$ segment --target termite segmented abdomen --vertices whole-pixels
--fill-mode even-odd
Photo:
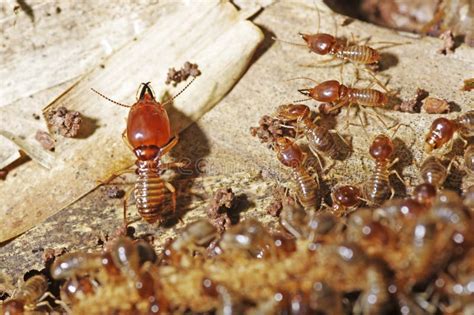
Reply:
[[[363,193],[364,197],[369,203],[369,205],[379,205],[389,198],[391,191],[389,179],[389,172],[387,166],[388,161],[384,161],[380,162],[377,162],[374,173],[370,177],[363,187]]]
[[[349,88],[348,94],[349,100],[352,103],[364,106],[377,107],[382,107],[388,103],[388,97],[384,93],[377,90],[371,89],[363,89]]]
[[[36,303],[43,295],[47,291],[48,283],[46,277],[42,275],[35,275],[27,280],[24,284],[15,295],[14,298],[23,302],[27,305],[35,305]]]
[[[323,153],[329,157],[334,158],[337,156],[337,150],[336,145],[334,139],[328,129],[314,124],[310,128],[306,128],[305,135],[308,141],[309,147],[313,153],[317,153],[314,151],[318,151]]]
[[[465,151],[464,158],[465,163],[466,171],[473,176],[474,176],[474,144],[470,144],[466,149]]]
[[[422,163],[420,170],[421,176],[424,182],[432,185],[438,188],[443,184],[447,176],[447,171],[446,167],[442,164],[440,160],[434,156],[430,156]]]
[[[299,167],[293,171],[293,176],[295,179],[298,199],[303,207],[307,210],[315,209],[317,202],[317,195],[318,185],[314,178],[311,177],[303,167]]]
[[[338,51],[335,55],[339,58],[349,60],[356,63],[365,64],[370,64],[378,62],[380,59],[380,54],[374,49],[368,46],[362,45],[353,45],[351,46],[345,47]]]
[[[168,204],[165,204],[165,188],[164,181],[160,178],[158,163],[154,161],[137,161],[138,170],[137,168],[138,177],[136,183],[134,192],[136,201],[136,205],[139,213],[142,218],[149,223],[153,223],[159,220],[166,211],[165,206]]]
[[[456,117],[455,121],[460,128],[459,131],[461,134],[468,137],[474,135],[474,110],[472,110],[460,115],[457,119]]]

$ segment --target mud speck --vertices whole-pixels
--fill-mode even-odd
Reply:
[[[200,75],[201,71],[198,69],[198,65],[196,64],[191,63],[187,61],[180,70],[176,70],[175,68],[170,68],[168,72],[166,81],[164,82],[167,84],[171,84],[175,86],[181,82],[187,80],[190,76],[194,78]]]
[[[411,99],[407,101],[404,101],[400,104],[395,106],[393,110],[398,110],[404,112],[415,113],[419,113],[421,109],[422,104],[422,100],[424,100],[429,94],[426,90],[419,88],[417,88],[415,96]]]
[[[207,210],[207,215],[211,223],[221,232],[222,232],[231,226],[232,222],[231,218],[235,202],[235,195],[231,188],[225,188],[221,189],[218,189],[215,193]]]
[[[450,111],[450,107],[448,103],[445,99],[440,99],[432,97],[428,97],[424,102],[423,107],[422,107],[426,113],[433,114],[437,114],[446,113]]]
[[[125,191],[116,186],[111,186],[106,189],[106,194],[108,198],[112,198],[119,199],[124,197],[125,193]]]
[[[82,121],[80,113],[76,111],[70,111],[64,107],[60,107],[48,114],[48,120],[50,124],[53,131],[65,137],[69,137],[73,138],[78,134]]]

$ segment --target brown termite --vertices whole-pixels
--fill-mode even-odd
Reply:
[[[122,136],[137,157],[136,166],[137,178],[134,191],[138,212],[143,219],[149,223],[154,223],[162,220],[164,216],[169,210],[169,205],[166,201],[166,189],[171,193],[172,211],[176,211],[176,190],[172,185],[161,178],[161,171],[169,169],[179,167],[181,163],[163,163],[162,159],[178,142],[178,136],[172,137],[171,134],[169,118],[164,106],[169,103],[183,92],[194,80],[194,79],[175,96],[163,104],[157,101],[149,83],[142,83],[139,88],[137,102],[131,106],[119,103],[92,89],[95,92],[109,101],[117,105],[130,108],[126,130]],[[127,169],[113,175],[104,182],[106,183],[122,173],[133,172],[133,170]],[[124,200],[124,220],[127,225],[126,214],[128,196]]]
[[[47,278],[43,275],[35,275],[30,278],[26,280],[19,290],[15,292],[12,299],[10,299],[3,304],[3,314],[24,314],[28,310],[33,311],[38,307],[44,305],[51,307],[47,301],[39,302],[49,296],[55,297],[47,291],[48,287],[48,282]]]
[[[283,121],[296,121],[296,130],[298,134],[301,130],[307,139],[310,150],[319,161],[318,153],[328,157],[334,160],[340,156],[342,151],[344,151],[348,148],[341,148],[341,144],[333,139],[333,134],[337,134],[346,146],[349,147],[349,146],[343,137],[335,130],[330,130],[322,126],[316,124],[311,118],[311,112],[308,106],[299,104],[287,104],[285,105],[281,105],[277,108],[276,115],[277,118]],[[319,163],[321,167],[321,162],[319,162]]]
[[[466,171],[469,175],[474,177],[474,144],[470,144],[466,149],[464,155],[464,159],[465,167]]]
[[[446,179],[452,164],[450,164],[447,169],[442,163],[440,159],[435,156],[431,155],[424,160],[420,168],[420,172],[422,180],[426,183],[433,185],[434,187],[438,189],[442,186]]]
[[[166,245],[165,246],[160,262],[161,265],[173,265],[177,266],[188,263],[187,259],[192,259],[194,254],[200,249],[204,249],[211,242],[218,237],[218,231],[215,226],[211,224],[208,220],[200,219],[187,225],[176,239]]]
[[[425,151],[429,153],[434,150],[441,148],[447,143],[449,151],[452,147],[455,132],[463,139],[463,137],[469,137],[474,135],[474,110],[472,110],[458,116],[456,119],[450,119],[442,117],[438,118],[433,121],[425,138]]]
[[[376,136],[369,149],[369,153],[375,162],[375,168],[372,174],[366,182],[362,185],[363,196],[369,206],[375,205],[379,205],[388,198],[392,198],[395,192],[389,181],[389,175],[394,174],[403,182],[404,182],[396,170],[390,170],[391,167],[398,162],[398,158],[391,160],[390,158],[394,150],[394,146],[391,138],[381,133],[380,135]]]
[[[357,186],[349,185],[344,185],[333,189],[331,193],[331,197],[333,202],[333,206],[330,211],[337,216],[344,216],[357,209],[359,205],[363,202],[361,190]]]
[[[328,111],[329,113],[345,106],[349,107],[354,104],[364,111],[365,106],[373,109],[377,118],[387,128],[387,124],[380,118],[375,109],[379,108],[383,108],[388,104],[389,98],[388,93],[382,92],[378,90],[369,88],[355,88],[349,87],[334,80],[330,80],[317,84],[312,88],[298,89],[299,92],[317,101],[335,104]],[[302,78],[306,79],[317,82],[309,78]],[[349,110],[345,115],[349,116]],[[362,125],[366,125],[362,121],[361,121]],[[347,125],[349,121],[347,118]]]
[[[296,194],[299,201],[306,210],[314,210],[317,205],[317,192],[319,188],[319,182],[313,177],[318,175],[316,174],[313,176],[310,175],[304,165],[306,159],[306,155],[297,144],[287,138],[281,137],[275,141],[275,148],[279,161],[284,165],[291,168],[293,177],[294,177],[296,184]]]
[[[355,43],[351,43],[344,39],[337,36],[337,28],[335,36],[325,33],[319,33],[320,23],[319,9],[317,9],[318,17],[318,24],[316,33],[312,34],[300,33],[299,34],[306,44],[310,51],[319,55],[329,55],[333,57],[322,62],[325,63],[330,62],[337,59],[343,61],[339,64],[341,67],[341,76],[342,78],[343,66],[346,62],[350,62],[358,69],[359,69],[358,65],[366,66],[362,69],[367,71],[370,75],[374,77],[373,71],[368,66],[375,66],[381,61],[381,55],[377,50],[367,45],[359,45]],[[300,46],[304,46],[304,45],[277,39],[277,40],[294,45]]]

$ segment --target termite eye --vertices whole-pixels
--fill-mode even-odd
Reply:
[[[153,145],[147,146],[142,145],[134,149],[135,154],[138,159],[143,161],[152,160],[159,156],[160,151],[161,151],[159,147]]]
[[[370,155],[375,159],[385,159],[389,157],[392,153],[394,149],[391,139],[384,135],[378,135],[374,140],[369,150]]]

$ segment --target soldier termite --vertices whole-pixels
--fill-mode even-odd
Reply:
[[[137,158],[136,165],[137,178],[134,191],[138,212],[143,219],[149,223],[163,220],[164,215],[168,213],[170,207],[166,200],[166,189],[171,193],[172,211],[176,211],[176,192],[174,187],[169,183],[163,180],[160,175],[163,170],[179,167],[181,163],[164,163],[160,160],[178,143],[178,136],[172,137],[169,119],[164,106],[169,103],[183,92],[194,80],[194,79],[175,96],[163,104],[157,101],[149,83],[142,83],[139,88],[137,102],[131,106],[119,103],[110,99],[93,89],[93,91],[113,103],[130,109],[128,117],[126,130],[122,136]],[[127,225],[126,213],[128,194],[124,200],[124,220]],[[128,169],[112,176],[104,182],[106,183],[118,175],[129,172],[134,172]]]
[[[428,152],[439,149],[448,143],[448,151],[452,148],[454,134],[457,133],[461,138],[466,137],[471,137],[474,133],[474,110],[472,110],[458,116],[456,119],[450,119],[442,117],[438,118],[433,121],[425,138],[425,151]]]
[[[317,192],[319,188],[319,183],[314,177],[309,174],[305,166],[306,155],[297,144],[286,138],[281,137],[276,140],[275,147],[279,161],[284,165],[292,169],[292,176],[294,177],[296,184],[296,194],[299,201],[306,210],[315,210],[317,203]],[[317,177],[317,174],[313,175]]]

